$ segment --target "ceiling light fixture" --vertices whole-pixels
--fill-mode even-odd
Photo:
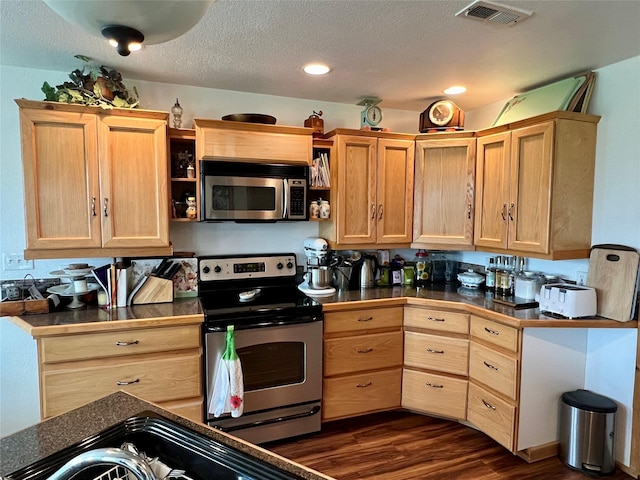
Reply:
[[[105,25],[101,30],[103,36],[108,39],[110,45],[114,47],[119,54],[123,56],[128,56],[131,51],[137,51],[141,49],[144,39],[144,35],[137,30],[126,26],[114,25]]]
[[[131,42],[141,44],[142,40],[148,45],[163,43],[181,36],[195,26],[203,17],[214,0],[182,0],[178,1],[158,0],[91,0],[44,0],[48,7],[68,22],[79,26],[92,35],[98,36],[102,35],[118,43],[118,53],[128,55],[127,51],[133,51],[136,47],[140,49],[141,45],[131,45]],[[110,37],[103,31],[108,28],[128,29],[128,35]]]
[[[451,95],[455,95],[460,94],[466,92],[466,87],[462,86],[452,86],[442,91],[444,94]]]
[[[304,66],[303,70],[308,74],[313,75],[322,75],[327,74],[330,70],[330,69],[327,65],[321,64],[309,64]]]

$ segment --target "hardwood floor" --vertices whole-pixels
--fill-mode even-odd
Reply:
[[[568,468],[556,457],[530,464],[510,453],[483,433],[455,422],[404,412],[388,412],[323,424],[322,433],[285,441],[274,442],[265,446],[269,450],[337,479],[429,480],[469,479],[478,480],[582,480],[594,478]],[[627,480],[633,478],[617,469],[614,475],[603,477],[609,480]]]

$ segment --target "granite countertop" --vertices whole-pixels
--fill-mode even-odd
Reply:
[[[469,289],[453,284],[435,284],[427,288],[403,287],[380,287],[336,292],[329,296],[315,296],[314,299],[323,305],[323,311],[328,312],[339,310],[364,308],[368,306],[403,305],[407,304],[429,307],[451,309],[480,315],[517,328],[637,328],[638,321],[620,322],[599,317],[576,319],[557,318],[543,314],[538,308],[514,308],[494,301],[494,295],[481,289]],[[189,324],[200,324],[204,318],[198,298],[180,298],[171,303],[150,304],[107,310],[91,305],[75,310],[64,310],[43,314],[9,317],[12,322],[34,337],[137,327]]]
[[[288,460],[257,446],[201,424],[195,423],[127,393],[120,391],[81,407],[43,421],[35,425],[0,439],[0,475],[5,476],[86,438],[102,431],[126,419],[146,410],[150,410],[194,431],[234,448],[307,480],[331,480],[331,478]]]

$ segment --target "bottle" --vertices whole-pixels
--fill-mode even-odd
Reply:
[[[416,253],[415,264],[415,280],[414,285],[417,287],[426,287],[430,283],[431,279],[431,262],[426,251],[420,250]]]
[[[511,264],[512,258],[505,256],[503,258],[502,271],[500,275],[500,281],[499,294],[503,296],[509,296],[510,292],[509,284],[511,272]]]
[[[508,296],[514,296],[515,292],[515,279],[519,273],[520,257],[516,256],[511,258],[511,262],[510,266],[508,282]]]
[[[495,278],[496,274],[495,261],[495,257],[489,257],[489,264],[486,270],[485,287],[488,289],[495,289]]]
[[[319,211],[319,218],[324,219],[329,219],[331,210],[329,202],[327,200],[323,200],[320,202]]]
[[[503,256],[496,256],[496,265],[494,285],[494,290],[496,295],[502,295],[501,284],[502,286],[503,264]]]

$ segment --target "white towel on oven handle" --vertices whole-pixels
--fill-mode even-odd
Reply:
[[[225,413],[231,413],[232,417],[238,417],[242,415],[244,403],[244,390],[243,377],[241,365],[239,358],[235,350],[234,331],[233,325],[227,328],[226,345],[225,351],[220,359],[214,377],[213,390],[209,405],[209,412],[218,417]]]

